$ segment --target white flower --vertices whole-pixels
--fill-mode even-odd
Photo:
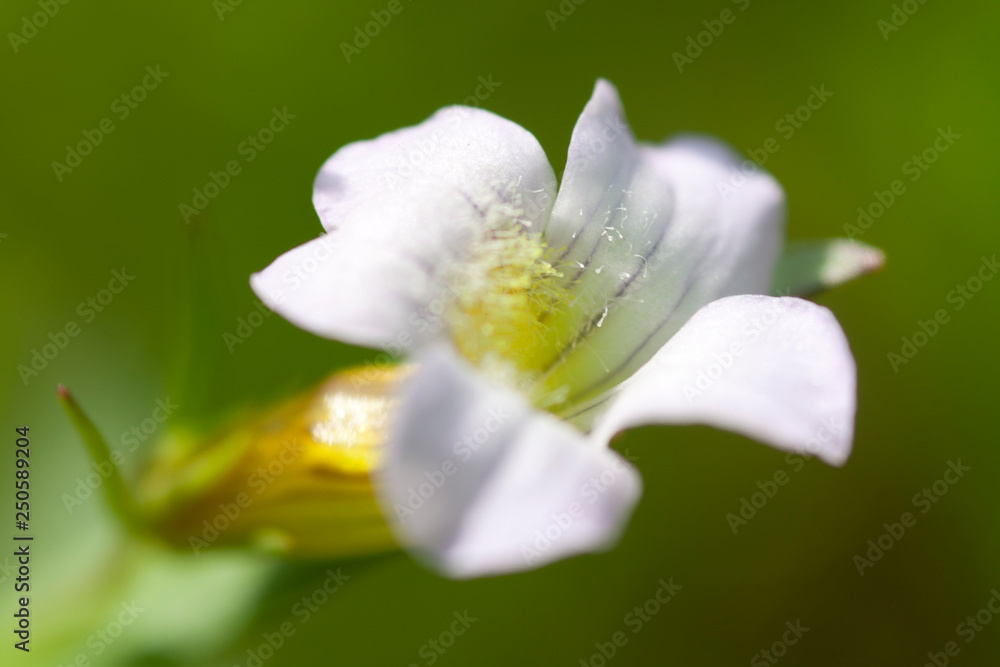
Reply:
[[[561,187],[537,139],[521,127],[481,109],[446,107],[422,124],[343,147],[326,162],[315,181],[314,202],[327,234],[285,254],[251,280],[257,294],[291,322],[321,336],[407,354],[419,367],[404,387],[379,477],[380,499],[402,542],[445,575],[467,577],[534,567],[577,553],[604,548],[615,542],[641,492],[641,479],[630,463],[607,446],[614,433],[639,424],[705,424],[732,430],[785,450],[812,453],[838,466],[851,452],[855,406],[855,364],[843,332],[829,310],[795,297],[750,296],[768,294],[781,250],[785,212],[784,192],[772,177],[759,169],[732,191],[731,178],[742,160],[726,147],[708,138],[686,137],[655,146],[635,142],[612,84],[600,80],[573,133]],[[803,284],[776,287],[815,289],[878,267],[882,254],[861,245],[814,246],[787,271]]]

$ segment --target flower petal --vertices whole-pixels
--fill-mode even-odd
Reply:
[[[328,234],[285,254],[250,280],[254,290],[266,303],[295,324],[319,335],[362,345],[391,348],[414,333],[414,325],[435,301],[453,297],[448,272],[492,222],[515,219],[540,230],[550,211],[555,190],[555,176],[538,141],[520,126],[483,110],[461,107],[442,109],[424,123],[340,148],[323,166],[315,181],[313,202]]]
[[[856,402],[856,365],[841,327],[829,310],[810,302],[793,297],[739,296],[718,300],[701,309],[634,377],[624,384],[605,414],[598,418],[592,436],[603,442],[622,429],[647,423],[704,424],[734,431],[782,449],[813,454],[834,465],[843,465],[851,450]]]
[[[577,293],[568,314],[551,322],[554,331],[573,331],[577,337],[561,341],[556,357],[549,361],[546,387],[553,392],[566,385],[572,388],[569,403],[589,400],[624,380],[643,364],[704,304],[729,295],[767,292],[781,245],[785,214],[784,194],[779,184],[763,170],[750,174],[739,188],[726,187],[741,158],[712,138],[682,137],[659,146],[637,145],[628,127],[618,94],[610,83],[600,80],[573,133],[565,175],[544,237],[551,248],[565,248],[562,260]]]
[[[817,241],[802,241],[790,243],[783,253],[776,269],[771,292],[778,295],[810,296],[880,269],[885,261],[885,254],[879,249],[852,239],[829,239]]]
[[[396,527],[401,542],[448,576],[462,578],[529,569],[575,554],[602,549],[615,542],[640,495],[641,481],[638,473],[615,452],[589,443],[584,435],[548,414],[532,410],[517,393],[491,385],[445,347],[432,347],[424,355],[422,366],[407,388],[397,417],[379,484],[384,511]]]

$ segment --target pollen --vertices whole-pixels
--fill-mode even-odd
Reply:
[[[514,379],[530,371],[523,363],[532,356],[527,353],[541,345],[546,338],[546,327],[542,315],[569,300],[569,293],[562,281],[563,274],[554,264],[551,251],[540,234],[532,232],[518,219],[491,225],[474,248],[468,259],[455,269],[455,282],[463,286],[446,315],[453,340],[464,356],[482,369]]]

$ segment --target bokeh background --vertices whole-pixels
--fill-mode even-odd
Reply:
[[[4,605],[2,664],[70,664],[81,656],[97,665],[251,665],[265,634],[291,619],[297,630],[263,665],[429,665],[427,645],[465,609],[478,621],[434,662],[441,665],[603,665],[595,647],[623,629],[629,638],[608,664],[640,665],[772,664],[760,653],[782,639],[786,621],[810,628],[779,660],[788,665],[923,665],[953,640],[960,650],[950,664],[994,665],[1000,655],[1000,618],[970,636],[956,626],[985,607],[1000,583],[1000,437],[996,428],[1000,280],[988,282],[959,310],[947,296],[1000,250],[997,226],[1000,131],[1000,4],[986,1],[902,3],[891,31],[893,3],[853,0],[835,3],[751,0],[700,2],[512,0],[500,3],[412,0],[349,63],[341,48],[388,2],[68,2],[34,32],[23,25],[44,3],[8,0],[1,5],[0,104],[0,262],[4,321],[0,327],[3,523],[13,535],[13,428],[29,424],[33,443],[33,652],[27,656],[12,648],[13,557],[0,557]],[[854,455],[842,470],[811,461],[796,472],[781,453],[734,435],[703,428],[644,428],[615,443],[637,457],[647,491],[620,545],[608,554],[578,557],[531,573],[462,583],[441,580],[403,555],[297,566],[239,554],[172,559],[158,554],[120,555],[120,532],[96,495],[69,514],[62,499],[92,469],[54,394],[58,381],[69,385],[112,441],[151,415],[157,398],[181,403],[170,423],[210,421],[236,407],[285,395],[372,353],[317,339],[272,316],[230,354],[221,336],[255,309],[247,276],[321,230],[310,201],[312,178],[323,160],[343,144],[421,121],[438,108],[473,96],[482,76],[500,84],[481,105],[534,131],[560,173],[574,123],[599,75],[618,85],[636,135],[652,141],[686,129],[711,133],[748,152],[774,136],[781,147],[765,164],[788,190],[791,238],[837,237],[898,178],[907,188],[859,238],[887,251],[885,271],[821,296],[848,333],[859,367],[859,408]],[[244,160],[237,147],[285,107],[295,118],[188,226],[178,209],[230,160]],[[189,339],[192,275],[212,307],[194,343],[198,391],[171,397]],[[734,535],[725,517],[779,469],[792,480]],[[351,579],[305,623],[289,614],[297,598],[316,589],[332,564]],[[51,166],[106,117],[116,128],[60,182]],[[82,331],[27,384],[17,370],[73,319]],[[917,523],[861,576],[854,560],[908,510]],[[634,635],[623,619],[671,577],[683,590]],[[895,369],[887,359],[940,308],[951,317],[912,359]],[[89,323],[76,308],[124,268],[136,279]],[[958,461],[971,469],[922,515],[912,499]],[[113,102],[141,82],[148,66],[170,73],[124,120]],[[674,57],[727,8],[736,18],[680,71]],[[834,95],[788,138],[775,124],[806,101],[814,85]],[[915,182],[903,169],[949,128],[960,136]],[[112,644],[99,637],[133,598],[143,610]],[[125,466],[140,465],[145,444]]]

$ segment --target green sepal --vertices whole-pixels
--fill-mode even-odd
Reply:
[[[801,241],[789,243],[778,263],[772,284],[771,294],[778,296],[811,296],[830,288],[878,270],[882,267],[885,261],[885,255],[880,249],[851,239],[828,239],[815,241]]]

